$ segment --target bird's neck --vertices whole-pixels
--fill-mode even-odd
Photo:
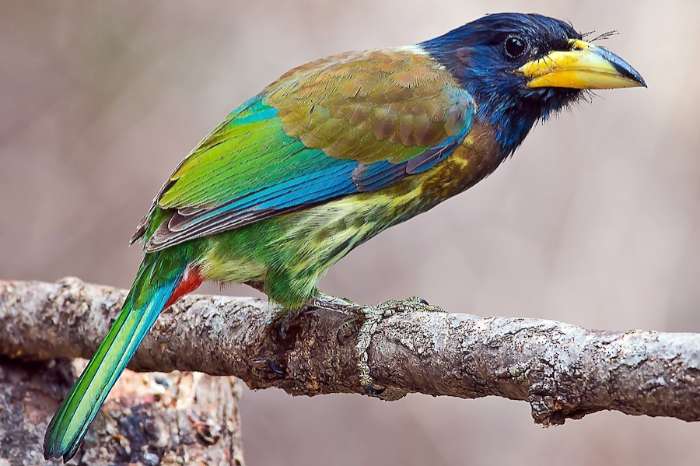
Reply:
[[[496,141],[500,147],[503,158],[510,157],[521,144],[539,117],[539,113],[521,105],[481,92],[477,89],[471,89],[467,87],[477,103],[477,119],[491,126],[494,131]]]

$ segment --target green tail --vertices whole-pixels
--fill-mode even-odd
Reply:
[[[64,461],[68,461],[77,451],[86,432],[108,394],[154,323],[181,280],[188,262],[173,251],[164,251],[158,253],[148,254],[144,259],[119,315],[82,374],[54,416],[48,427],[44,441],[44,455],[46,459],[63,457]]]

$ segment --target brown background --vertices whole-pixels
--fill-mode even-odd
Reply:
[[[161,182],[195,143],[231,109],[292,66],[332,52],[415,43],[486,13],[508,10],[537,11],[572,21],[581,30],[621,30],[607,45],[633,63],[646,76],[650,89],[608,92],[535,130],[515,158],[472,191],[368,243],[334,268],[323,283],[323,290],[367,303],[417,294],[452,310],[490,315],[537,316],[603,329],[648,328],[670,331],[700,331],[700,244],[697,240],[700,224],[700,132],[697,118],[700,3],[692,1],[382,1],[362,0],[277,2],[268,0],[215,2],[12,2],[0,1],[0,277],[51,280],[70,274],[101,283],[127,287],[141,255],[138,248],[127,248],[127,240]],[[619,465],[697,465],[700,425],[603,413],[546,431],[531,424],[527,405],[498,399],[467,401],[413,396],[392,405],[352,395],[293,399],[278,391],[246,392],[242,409],[247,460],[252,465],[464,464]],[[251,293],[235,287],[225,292]]]

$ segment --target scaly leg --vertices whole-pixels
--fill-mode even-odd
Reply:
[[[419,311],[430,312],[446,312],[441,309],[430,305],[421,298],[414,297],[403,300],[391,300],[374,307],[363,307],[360,311],[363,316],[363,321],[358,332],[356,351],[358,359],[358,373],[361,385],[367,395],[387,400],[394,400],[403,397],[406,393],[377,384],[371,376],[368,358],[368,350],[373,336],[382,320],[401,312]]]

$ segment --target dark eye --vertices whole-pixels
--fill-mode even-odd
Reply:
[[[523,38],[519,36],[512,35],[507,37],[504,46],[504,50],[507,57],[512,59],[516,59],[522,57],[527,51],[529,47],[527,41]]]

